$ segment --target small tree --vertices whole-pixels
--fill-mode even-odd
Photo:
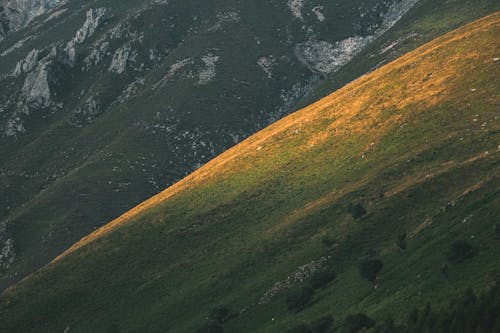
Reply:
[[[118,333],[120,332],[120,328],[115,324],[111,324],[106,330],[105,332],[108,333]]]
[[[306,324],[308,323],[303,322],[292,327],[287,330],[287,333],[313,333],[313,331],[311,329],[310,325]]]
[[[207,321],[195,332],[198,333],[224,333],[224,329],[223,328],[219,323],[212,321]]]
[[[228,318],[229,316],[229,311],[227,308],[223,307],[216,307],[218,308],[213,308],[210,312],[208,318],[211,320],[216,322],[220,324],[224,323]]]
[[[300,288],[291,290],[287,296],[286,301],[289,310],[302,311],[309,303],[312,299],[314,294],[314,290],[309,286],[305,286]]]
[[[460,263],[469,258],[473,257],[475,254],[473,248],[471,244],[464,240],[460,240],[454,242],[450,247],[450,248],[446,255],[447,260],[452,263]]]
[[[440,268],[440,270],[444,277],[447,279],[449,278],[449,268],[447,264],[448,263],[443,263]]]
[[[349,315],[345,320],[343,332],[346,333],[356,333],[364,329],[369,329],[375,326],[376,322],[372,319],[365,315],[360,313],[361,314]]]
[[[348,211],[354,219],[358,219],[364,216],[367,212],[363,206],[359,203],[355,204],[350,204],[348,208]]]
[[[311,322],[311,329],[313,333],[325,333],[330,331],[330,329],[333,325],[334,320],[332,316],[330,315],[325,315]]]
[[[382,269],[383,268],[383,264],[381,260],[377,259],[368,259],[361,261],[359,265],[359,271],[361,276],[366,279],[374,283],[377,277],[377,276]]]
[[[496,223],[498,224],[495,224],[494,229],[495,235],[497,239],[500,239],[500,223]]]
[[[407,234],[405,233],[401,233],[403,234],[398,235],[397,242],[396,240],[396,244],[401,250],[405,250],[407,247],[407,241],[406,243]]]
[[[336,272],[330,267],[326,267],[316,272],[311,276],[310,280],[310,284],[312,288],[317,289],[321,288],[325,286],[336,278],[337,276]]]

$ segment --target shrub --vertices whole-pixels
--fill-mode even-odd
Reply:
[[[333,321],[334,323],[333,317],[330,315],[326,315],[324,316],[319,318],[311,322],[311,331],[314,333],[324,333],[328,332],[331,327],[333,326]]]
[[[359,265],[359,271],[361,276],[366,279],[374,283],[376,279],[378,274],[382,269],[383,265],[382,261],[378,259],[368,259],[361,261]]]
[[[290,328],[285,332],[289,333],[327,333],[333,324],[333,318],[330,314],[317,319],[310,323],[303,322],[291,328]]]
[[[442,266],[441,264],[440,270],[444,277],[448,279],[449,277],[449,268],[447,264],[445,262]]]
[[[406,240],[407,236],[406,233],[404,233],[399,235],[397,241],[396,240],[396,244],[401,250],[405,250],[407,248],[407,244]]]
[[[324,245],[329,247],[335,244],[335,241],[328,236],[323,236],[321,239],[321,241]]]
[[[475,254],[473,248],[471,244],[464,240],[460,240],[455,242],[450,246],[450,248],[448,252],[447,251],[446,257],[449,262],[456,263],[460,263],[469,258],[473,257]]]
[[[336,278],[337,276],[336,272],[332,269],[332,268],[328,267],[320,270],[316,272],[311,276],[310,280],[310,284],[312,288],[316,289],[321,288],[325,286]]]
[[[286,302],[288,307],[288,309],[292,310],[299,311],[305,308],[313,298],[314,291],[310,286],[305,286],[298,289],[294,289],[290,291],[286,298]]]
[[[496,238],[499,239],[500,239],[500,223],[496,223],[498,224],[495,224],[494,229]]]
[[[376,322],[375,321],[364,314],[357,314],[353,315],[349,315],[346,319],[344,324],[344,328],[343,332],[348,333],[356,333],[364,329],[369,329],[375,326]]]
[[[108,333],[118,333],[120,332],[120,328],[115,324],[111,324],[106,330],[105,332]]]
[[[210,312],[208,318],[211,320],[216,322],[220,324],[224,323],[228,318],[229,316],[229,311],[227,308],[221,307],[217,307],[219,308],[213,308]]]
[[[301,323],[291,328],[286,331],[288,333],[313,333],[310,326],[306,323]]]
[[[354,219],[358,219],[364,216],[367,212],[364,207],[360,204],[359,203],[354,205],[350,204],[348,208],[348,211]]]
[[[195,332],[197,333],[224,333],[224,329],[223,328],[219,323],[212,321],[208,321]]]

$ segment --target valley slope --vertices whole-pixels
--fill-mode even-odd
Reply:
[[[399,321],[414,307],[424,307],[429,300],[439,307],[469,287],[479,293],[494,285],[500,272],[499,241],[495,234],[499,208],[499,57],[500,13],[496,13],[446,35],[351,83],[336,92],[264,129],[213,160],[176,184],[86,237],[50,264],[2,293],[0,300],[0,329],[11,332],[99,331],[142,332],[192,332],[202,325],[210,309],[225,306],[235,315],[223,325],[227,332],[280,332],[300,321],[309,321],[329,313],[340,319],[351,313],[364,312],[379,320],[393,313]],[[288,289],[274,287],[281,281],[318,265],[330,265],[337,274],[336,280],[316,292],[312,303],[300,312],[288,311],[285,300]],[[380,259],[384,265],[374,284],[360,277],[357,264],[366,259]],[[449,248],[458,240],[472,245],[475,256],[459,262],[447,262]],[[295,282],[288,286],[293,290],[303,283]],[[400,246],[401,235],[405,235],[405,246]]]
[[[44,265],[85,235],[184,177],[214,157],[261,129],[310,102],[326,95],[348,82],[448,31],[499,9],[500,5],[496,0],[334,0],[260,0],[256,1],[220,0],[121,1],[101,0],[37,0],[25,1],[0,1],[0,19],[4,36],[0,44],[0,291]]]

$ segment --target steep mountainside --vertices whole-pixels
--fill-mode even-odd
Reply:
[[[282,332],[293,324],[331,314],[340,321],[350,313],[364,312],[378,320],[392,313],[399,322],[414,306],[423,307],[429,300],[439,307],[467,288],[484,292],[500,278],[499,179],[499,96],[500,12],[444,36],[359,79],[327,97],[279,121],[232,148],[170,188],[147,201],[77,243],[49,265],[2,293],[0,300],[0,324],[3,331],[68,332],[192,332],[202,325],[211,309],[226,308],[230,311],[212,311],[211,317],[221,319],[227,332]],[[318,279],[317,271],[333,268],[337,278],[330,284]],[[316,288],[311,300],[311,290],[299,288],[310,283]]]
[[[210,0],[132,1],[128,0],[12,1],[3,2],[0,14],[5,37],[0,46],[0,289],[44,264],[84,235],[183,177],[226,149],[297,108],[297,102],[307,95],[320,96],[439,34],[500,8],[495,0],[454,0],[439,2],[428,0],[280,0],[264,1]],[[357,56],[355,66],[345,67]]]

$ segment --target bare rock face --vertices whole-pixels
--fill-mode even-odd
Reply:
[[[87,11],[86,16],[86,20],[83,25],[76,33],[74,38],[68,42],[64,50],[66,54],[66,59],[65,63],[72,67],[74,66],[77,60],[77,46],[84,42],[96,32],[96,31],[110,16],[106,9],[107,8],[92,8]]]
[[[327,75],[336,71],[350,61],[370,44],[386,32],[400,20],[411,8],[417,4],[419,0],[402,0],[400,1],[394,1],[388,8],[387,12],[381,14],[382,21],[381,24],[370,27],[372,34],[364,36],[354,36],[332,43],[322,40],[316,40],[314,37],[302,43],[296,44],[295,53],[299,61],[306,66],[312,71],[323,75]],[[294,0],[289,2],[291,10],[296,18],[301,19],[300,9],[303,7],[303,1]],[[316,11],[315,13],[319,21],[324,21],[325,18]]]
[[[9,31],[15,31],[25,26],[35,18],[62,2],[61,0],[0,0],[0,36],[4,35]]]
[[[6,225],[5,221],[0,222],[0,269],[9,269],[15,261],[16,254],[15,249],[15,244],[13,239],[8,236],[6,229]]]
[[[30,72],[31,71],[35,68],[38,62],[39,52],[39,50],[35,49],[33,49],[26,57],[26,58],[18,62],[15,69],[14,70],[13,75],[18,78],[21,74]]]
[[[121,48],[117,49],[113,56],[111,64],[108,71],[119,74],[123,74],[126,70],[128,62],[133,61],[137,55],[136,51],[132,49],[131,45],[128,43]]]
[[[22,91],[26,99],[26,103],[31,106],[35,108],[45,108],[50,106],[52,101],[50,84],[51,80],[49,67],[50,63],[47,61],[42,61],[37,65],[36,69],[27,76],[23,86]]]
[[[87,11],[86,20],[83,26],[78,30],[74,39],[76,43],[83,43],[88,37],[92,36],[97,29],[108,17],[107,12],[105,8],[92,8]]]
[[[15,253],[14,242],[13,240],[9,238],[5,243],[1,250],[0,251],[0,268],[8,269],[14,262],[15,260]]]

